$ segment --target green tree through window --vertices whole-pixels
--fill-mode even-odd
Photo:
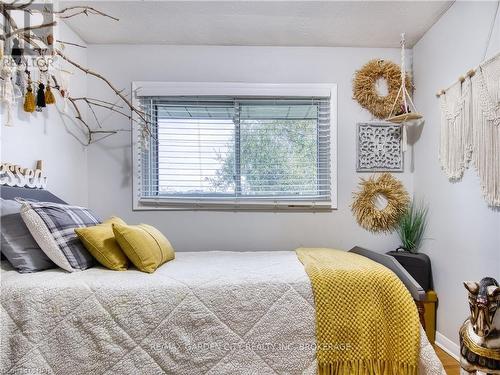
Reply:
[[[307,120],[241,120],[240,125],[239,140],[240,150],[239,157],[240,161],[241,191],[241,196],[257,196],[261,195],[270,196],[274,195],[279,196],[288,195],[292,196],[309,195],[317,195],[318,183],[318,144],[317,121],[309,119]],[[234,137],[231,144],[231,152],[217,155],[222,164],[215,177],[210,179],[214,191],[226,190],[239,184],[238,178],[237,151]]]

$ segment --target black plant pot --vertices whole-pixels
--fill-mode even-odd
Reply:
[[[386,254],[393,256],[420,285],[425,291],[431,290],[433,286],[431,264],[430,258],[426,254],[420,253],[412,253],[405,251],[391,251]]]

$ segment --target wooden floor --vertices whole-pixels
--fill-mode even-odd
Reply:
[[[459,362],[440,348],[436,346],[434,346],[435,352],[436,350],[437,355],[442,363],[447,374],[450,375],[459,375],[460,373],[460,369]]]

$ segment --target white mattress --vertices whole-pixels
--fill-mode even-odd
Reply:
[[[152,275],[132,270],[121,272],[95,268],[76,273],[67,273],[61,270],[50,270],[32,274],[19,274],[2,262],[1,286],[1,373],[82,374],[315,374],[315,318],[314,303],[309,279],[294,252],[202,252],[198,253],[177,253],[175,260],[164,265]],[[445,374],[443,369],[426,337],[421,334],[421,374]]]

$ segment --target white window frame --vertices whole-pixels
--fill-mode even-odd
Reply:
[[[138,116],[132,112],[132,174],[133,186],[132,190],[134,211],[153,210],[196,211],[202,210],[229,211],[301,211],[312,212],[337,210],[338,195],[337,180],[337,84],[277,83],[238,83],[204,82],[169,82],[135,81],[132,85],[132,101],[135,106],[139,106],[140,97],[151,96],[236,96],[261,97],[265,96],[274,97],[330,97],[330,171],[331,185],[330,201],[320,202],[303,202],[279,200],[266,202],[250,200],[246,201],[226,199],[222,200],[212,199],[208,202],[204,201],[196,202],[196,200],[181,201],[177,198],[174,203],[166,198],[152,198],[145,200],[139,198],[139,170],[140,166],[138,149],[137,145],[140,135],[136,121]]]

